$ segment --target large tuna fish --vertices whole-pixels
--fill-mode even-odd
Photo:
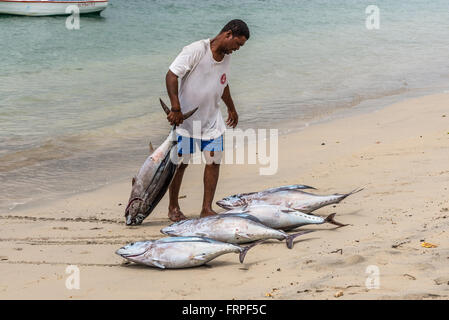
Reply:
[[[233,195],[218,201],[216,204],[223,208],[228,209],[243,207],[250,204],[259,203],[279,205],[294,209],[305,213],[309,213],[322,207],[328,205],[338,203],[347,197],[364,189],[357,189],[349,193],[344,194],[318,195],[299,190],[305,188],[295,188],[295,186],[283,186],[278,188],[272,188],[264,191]]]
[[[326,218],[301,212],[293,209],[282,206],[266,204],[252,204],[243,208],[235,209],[226,212],[225,214],[236,213],[245,213],[253,216],[257,218],[265,225],[272,228],[286,230],[294,229],[301,226],[312,224],[319,224],[328,223],[340,226],[347,226],[334,220],[335,212],[326,217]]]
[[[247,214],[239,213],[234,214],[220,214],[202,218],[183,220],[161,229],[161,233],[172,236],[195,236],[211,238],[219,241],[237,244],[269,239],[286,240],[287,246],[291,250],[294,238],[300,235],[311,232],[309,230],[290,235],[280,230],[273,229],[262,224],[257,218]]]
[[[206,238],[198,237],[169,237],[151,241],[142,241],[129,244],[117,250],[116,253],[129,261],[150,266],[162,268],[181,268],[194,267],[202,265],[221,255],[232,252],[239,253],[240,262],[243,263],[244,258],[248,250],[256,244],[245,247],[243,247]]]
[[[173,163],[171,159],[176,159],[176,154],[172,154],[177,151],[176,149],[177,141],[175,133],[175,127],[174,125],[165,141],[155,150],[151,154],[146,160],[136,175],[132,180],[132,188],[128,203],[125,212],[126,224],[130,225],[134,224],[139,225],[151,213],[165,194],[175,174],[178,165]],[[160,98],[160,102],[167,115],[170,111],[163,101]],[[194,113],[197,108],[183,115],[185,120]],[[150,146],[150,152],[152,151]]]

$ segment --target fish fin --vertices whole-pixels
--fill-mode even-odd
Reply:
[[[299,211],[295,209],[283,209],[285,210],[281,210],[281,212],[288,213],[295,212]]]
[[[290,249],[292,249],[293,245],[293,240],[297,237],[314,231],[312,230],[304,230],[297,233],[292,234],[287,236],[285,240],[286,240],[287,246]]]
[[[230,207],[232,211],[233,210],[240,210],[246,212],[248,211],[246,210],[248,206],[248,204],[247,204],[240,206]]]
[[[336,213],[333,213],[329,215],[325,218],[325,222],[336,225],[340,227],[346,226],[349,224],[343,224],[334,220],[334,215],[335,217]]]
[[[199,254],[201,255],[194,256],[193,259],[196,260],[205,261],[206,259],[205,260],[204,254]]]
[[[149,145],[149,151],[151,155],[155,150],[150,140]]]
[[[255,246],[264,242],[268,240],[263,239],[261,240],[259,240],[247,246],[243,247],[241,247],[242,250],[240,251],[239,258],[240,263],[243,263],[244,261],[244,259],[248,251]]]
[[[268,192],[268,193],[280,191],[288,191],[286,190],[295,191],[299,191],[302,189],[311,189],[316,190],[316,188],[306,185],[300,185],[296,184],[298,185],[290,185],[282,186],[274,188],[267,189],[267,190],[261,192]]]
[[[153,264],[159,268],[163,269],[167,268],[162,264],[157,261],[158,260],[153,259],[152,261],[152,265]]]
[[[232,217],[237,217],[250,220],[257,223],[263,223],[258,218],[248,213],[247,212],[249,211],[245,211],[243,212],[237,212],[221,214],[222,217],[227,217],[225,216]]]
[[[235,207],[237,208],[226,209],[228,210],[220,214],[225,215],[232,214],[245,213],[249,213],[249,211],[245,210],[244,210],[240,207]]]
[[[238,231],[234,234],[238,237],[245,238],[243,239],[251,240],[250,236],[246,233]]]
[[[209,235],[205,233],[197,232],[195,234],[196,237],[209,237]]]
[[[312,189],[317,190],[314,187],[306,185],[300,185],[296,184],[298,185],[290,185],[273,188],[270,188],[265,190],[252,192],[235,194],[222,199],[223,200],[231,198],[243,198],[241,197],[252,195],[261,192],[265,192],[270,193],[278,191],[282,191],[289,190],[298,191],[301,189]],[[226,209],[228,209],[224,206],[217,202],[217,206],[218,205]]]

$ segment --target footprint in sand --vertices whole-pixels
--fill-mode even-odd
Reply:
[[[435,284],[438,285],[449,285],[449,277],[447,276],[444,276],[434,279]]]
[[[434,270],[435,268],[435,266],[431,264],[427,263],[421,263],[419,264],[415,264],[416,269],[421,271],[428,270]]]
[[[345,259],[345,265],[354,265],[365,261],[365,258],[363,256],[359,255],[354,255]]]
[[[441,297],[441,296],[437,294],[425,293],[411,293],[413,294],[408,294],[403,296],[402,299],[409,300],[417,300],[428,299],[437,298]]]
[[[310,267],[316,271],[322,271],[336,268],[337,267],[345,267],[358,264],[363,262],[366,260],[363,256],[359,255],[353,255],[349,257],[344,259],[341,259],[329,258],[321,260],[318,265],[314,264],[311,264]]]

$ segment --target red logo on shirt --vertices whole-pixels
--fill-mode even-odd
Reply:
[[[221,77],[220,81],[222,85],[223,84],[226,82],[226,74],[224,73]]]

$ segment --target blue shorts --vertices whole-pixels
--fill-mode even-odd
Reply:
[[[177,139],[178,143],[177,146],[178,154],[182,155],[195,153],[196,147],[194,147],[198,144],[200,144],[200,151],[223,151],[223,135],[214,139],[208,140],[203,140],[177,135]]]

